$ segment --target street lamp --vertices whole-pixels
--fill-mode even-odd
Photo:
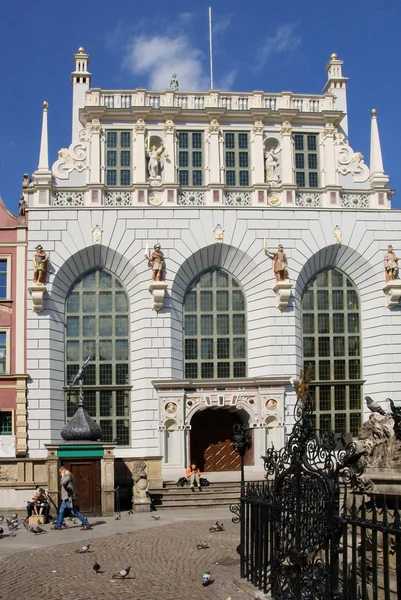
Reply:
[[[241,496],[244,491],[245,480],[244,475],[244,457],[250,448],[252,444],[252,440],[249,431],[249,427],[248,423],[243,423],[239,424],[233,424],[233,433],[232,446],[235,451],[240,455],[241,461]]]

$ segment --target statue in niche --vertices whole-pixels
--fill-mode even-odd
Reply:
[[[153,251],[149,256],[149,250],[147,245],[146,251],[144,255],[152,269],[152,281],[164,281],[164,274],[165,264],[164,255],[161,250],[161,246],[158,242],[154,247]]]
[[[160,178],[162,169],[162,155],[165,149],[163,144],[158,148],[154,145],[148,149],[147,153],[149,160],[148,164],[148,168],[149,178],[152,179]]]
[[[394,253],[392,245],[389,245],[388,248],[386,255],[385,253],[384,261],[386,280],[386,282],[393,280],[398,279],[399,272],[398,261],[399,260]]]
[[[49,258],[47,253],[46,253],[41,245],[35,247],[36,252],[33,259],[34,273],[33,278],[33,282],[37,284],[44,285],[46,280],[47,270]]]
[[[283,250],[283,245],[279,244],[277,251],[272,251],[267,248],[265,239],[263,247],[268,256],[273,259],[273,268],[277,283],[278,281],[284,281],[288,279],[288,274],[287,267],[288,267],[286,255]]]
[[[179,83],[176,74],[173,74],[171,80],[169,89],[174,92],[180,91],[179,90]]]
[[[278,160],[276,156],[275,149],[273,148],[265,152],[265,169],[266,181],[277,181],[278,177],[276,171],[278,164]]]

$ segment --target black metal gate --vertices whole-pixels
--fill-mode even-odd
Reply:
[[[270,592],[273,600],[365,600],[401,598],[401,528],[398,504],[390,511],[385,502],[379,510],[373,500],[373,508],[368,506],[366,493],[369,482],[363,475],[363,452],[358,452],[355,443],[346,443],[343,435],[338,440],[332,431],[318,438],[313,426],[313,407],[308,393],[309,377],[294,383],[298,399],[295,409],[295,423],[285,447],[278,451],[271,447],[264,459],[267,474],[265,483],[246,483],[242,480],[240,505],[230,507],[237,516],[233,520],[241,523],[241,576],[263,591]],[[383,538],[382,561],[377,558],[378,536]],[[387,556],[391,551],[395,558],[392,572]],[[234,445],[241,449],[237,433]]]

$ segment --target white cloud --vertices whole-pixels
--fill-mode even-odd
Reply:
[[[230,25],[232,20],[232,15],[229,15],[222,17],[215,22],[214,22],[212,27],[213,35],[217,36],[222,35],[223,35]]]
[[[302,38],[295,33],[296,25],[294,24],[286,24],[278,27],[274,35],[272,36],[268,36],[261,42],[255,67],[260,70],[274,54],[280,54],[292,52],[301,44]]]
[[[176,73],[181,90],[187,91],[209,89],[209,81],[205,71],[202,52],[193,46],[187,35],[157,35],[141,34],[133,39],[128,47],[126,56],[123,65],[135,75],[144,75],[146,79],[146,88],[156,90],[163,90],[169,87],[172,74]]]
[[[217,83],[216,88],[223,91],[227,91],[231,90],[237,75],[237,71],[235,70],[231,70],[231,71],[225,74],[222,78],[218,79]]]

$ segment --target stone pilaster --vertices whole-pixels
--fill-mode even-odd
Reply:
[[[17,456],[26,455],[27,451],[27,420],[26,397],[26,378],[16,379],[16,450]]]
[[[163,175],[164,183],[168,185],[175,184],[176,162],[176,151],[175,132],[176,128],[172,120],[167,120],[163,128],[164,132],[164,144],[165,146]]]
[[[282,147],[281,158],[282,162],[281,169],[281,175],[282,185],[294,185],[294,159],[293,154],[292,131],[292,127],[289,121],[284,121],[280,130]]]
[[[104,455],[101,461],[101,502],[102,516],[112,516],[114,513],[114,447],[107,447],[105,444],[104,449]]]
[[[264,158],[263,136],[264,128],[262,121],[256,121],[253,126],[252,130],[251,139],[251,185],[260,185],[265,183]]]
[[[210,124],[207,131],[208,151],[208,163],[206,166],[209,172],[209,185],[221,184],[221,172],[220,174],[221,166],[224,164],[221,160],[222,147],[220,150],[220,126],[216,119],[213,119]]]
[[[135,136],[133,146],[133,162],[134,166],[133,182],[136,184],[146,184],[146,171],[145,148],[145,130],[146,128],[144,120],[140,118],[138,119],[134,128]]]
[[[93,119],[90,125],[91,136],[90,141],[90,161],[89,184],[100,184],[101,178],[101,167],[100,140],[102,128],[100,123],[98,119]]]

